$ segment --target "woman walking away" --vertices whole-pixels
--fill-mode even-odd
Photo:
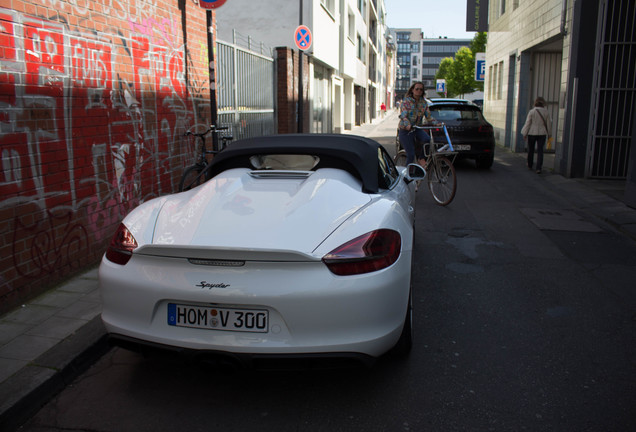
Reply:
[[[428,134],[422,129],[412,129],[413,126],[422,126],[422,119],[433,120],[426,100],[424,96],[424,86],[422,82],[415,82],[409,89],[400,106],[399,123],[399,140],[406,153],[407,157],[406,164],[414,163],[415,157],[415,138],[422,142],[429,142],[430,138]],[[417,154],[418,160],[424,156]]]
[[[543,148],[546,141],[546,136],[551,137],[551,120],[546,105],[546,100],[542,97],[538,97],[535,101],[534,106],[529,112],[527,116],[526,121],[521,131],[523,137],[527,142],[528,151],[527,162],[529,170],[533,168],[535,144],[537,148],[537,154],[536,173],[540,174],[542,169],[543,159]]]

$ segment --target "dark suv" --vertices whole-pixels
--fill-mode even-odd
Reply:
[[[494,160],[495,142],[494,134],[492,125],[486,121],[479,106],[467,100],[434,98],[430,100],[429,107],[432,115],[437,121],[445,123],[453,146],[458,153],[458,158],[474,159],[478,168],[489,169],[492,165]]]

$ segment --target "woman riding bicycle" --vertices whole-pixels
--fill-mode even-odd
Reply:
[[[414,129],[413,126],[421,126],[424,119],[428,121],[434,121],[431,115],[424,93],[424,84],[418,81],[412,84],[407,93],[400,106],[399,123],[399,130],[398,134],[400,142],[407,155],[407,164],[414,162],[417,155],[418,161],[423,158],[423,154],[416,154],[416,150],[415,143],[416,139],[421,142],[430,142],[430,137],[423,129]]]

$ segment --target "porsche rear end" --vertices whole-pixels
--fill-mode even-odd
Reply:
[[[328,355],[377,357],[392,348],[400,337],[408,302],[412,238],[407,217],[402,216],[391,200],[361,193],[357,181],[345,173],[328,172],[295,179],[254,179],[242,170],[236,170],[187,193],[149,203],[126,218],[115,236],[100,266],[100,281],[103,299],[103,321],[112,337],[122,342],[184,350],[221,352],[239,355]]]

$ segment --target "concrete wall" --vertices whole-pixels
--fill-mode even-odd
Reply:
[[[2,159],[0,181],[0,313],[98,262],[118,224],[130,209],[151,198],[175,191],[183,167],[193,162],[194,148],[182,136],[189,127],[209,123],[209,86],[205,11],[188,1],[165,2],[156,0],[104,1],[12,0],[11,9],[0,8],[0,151]]]

